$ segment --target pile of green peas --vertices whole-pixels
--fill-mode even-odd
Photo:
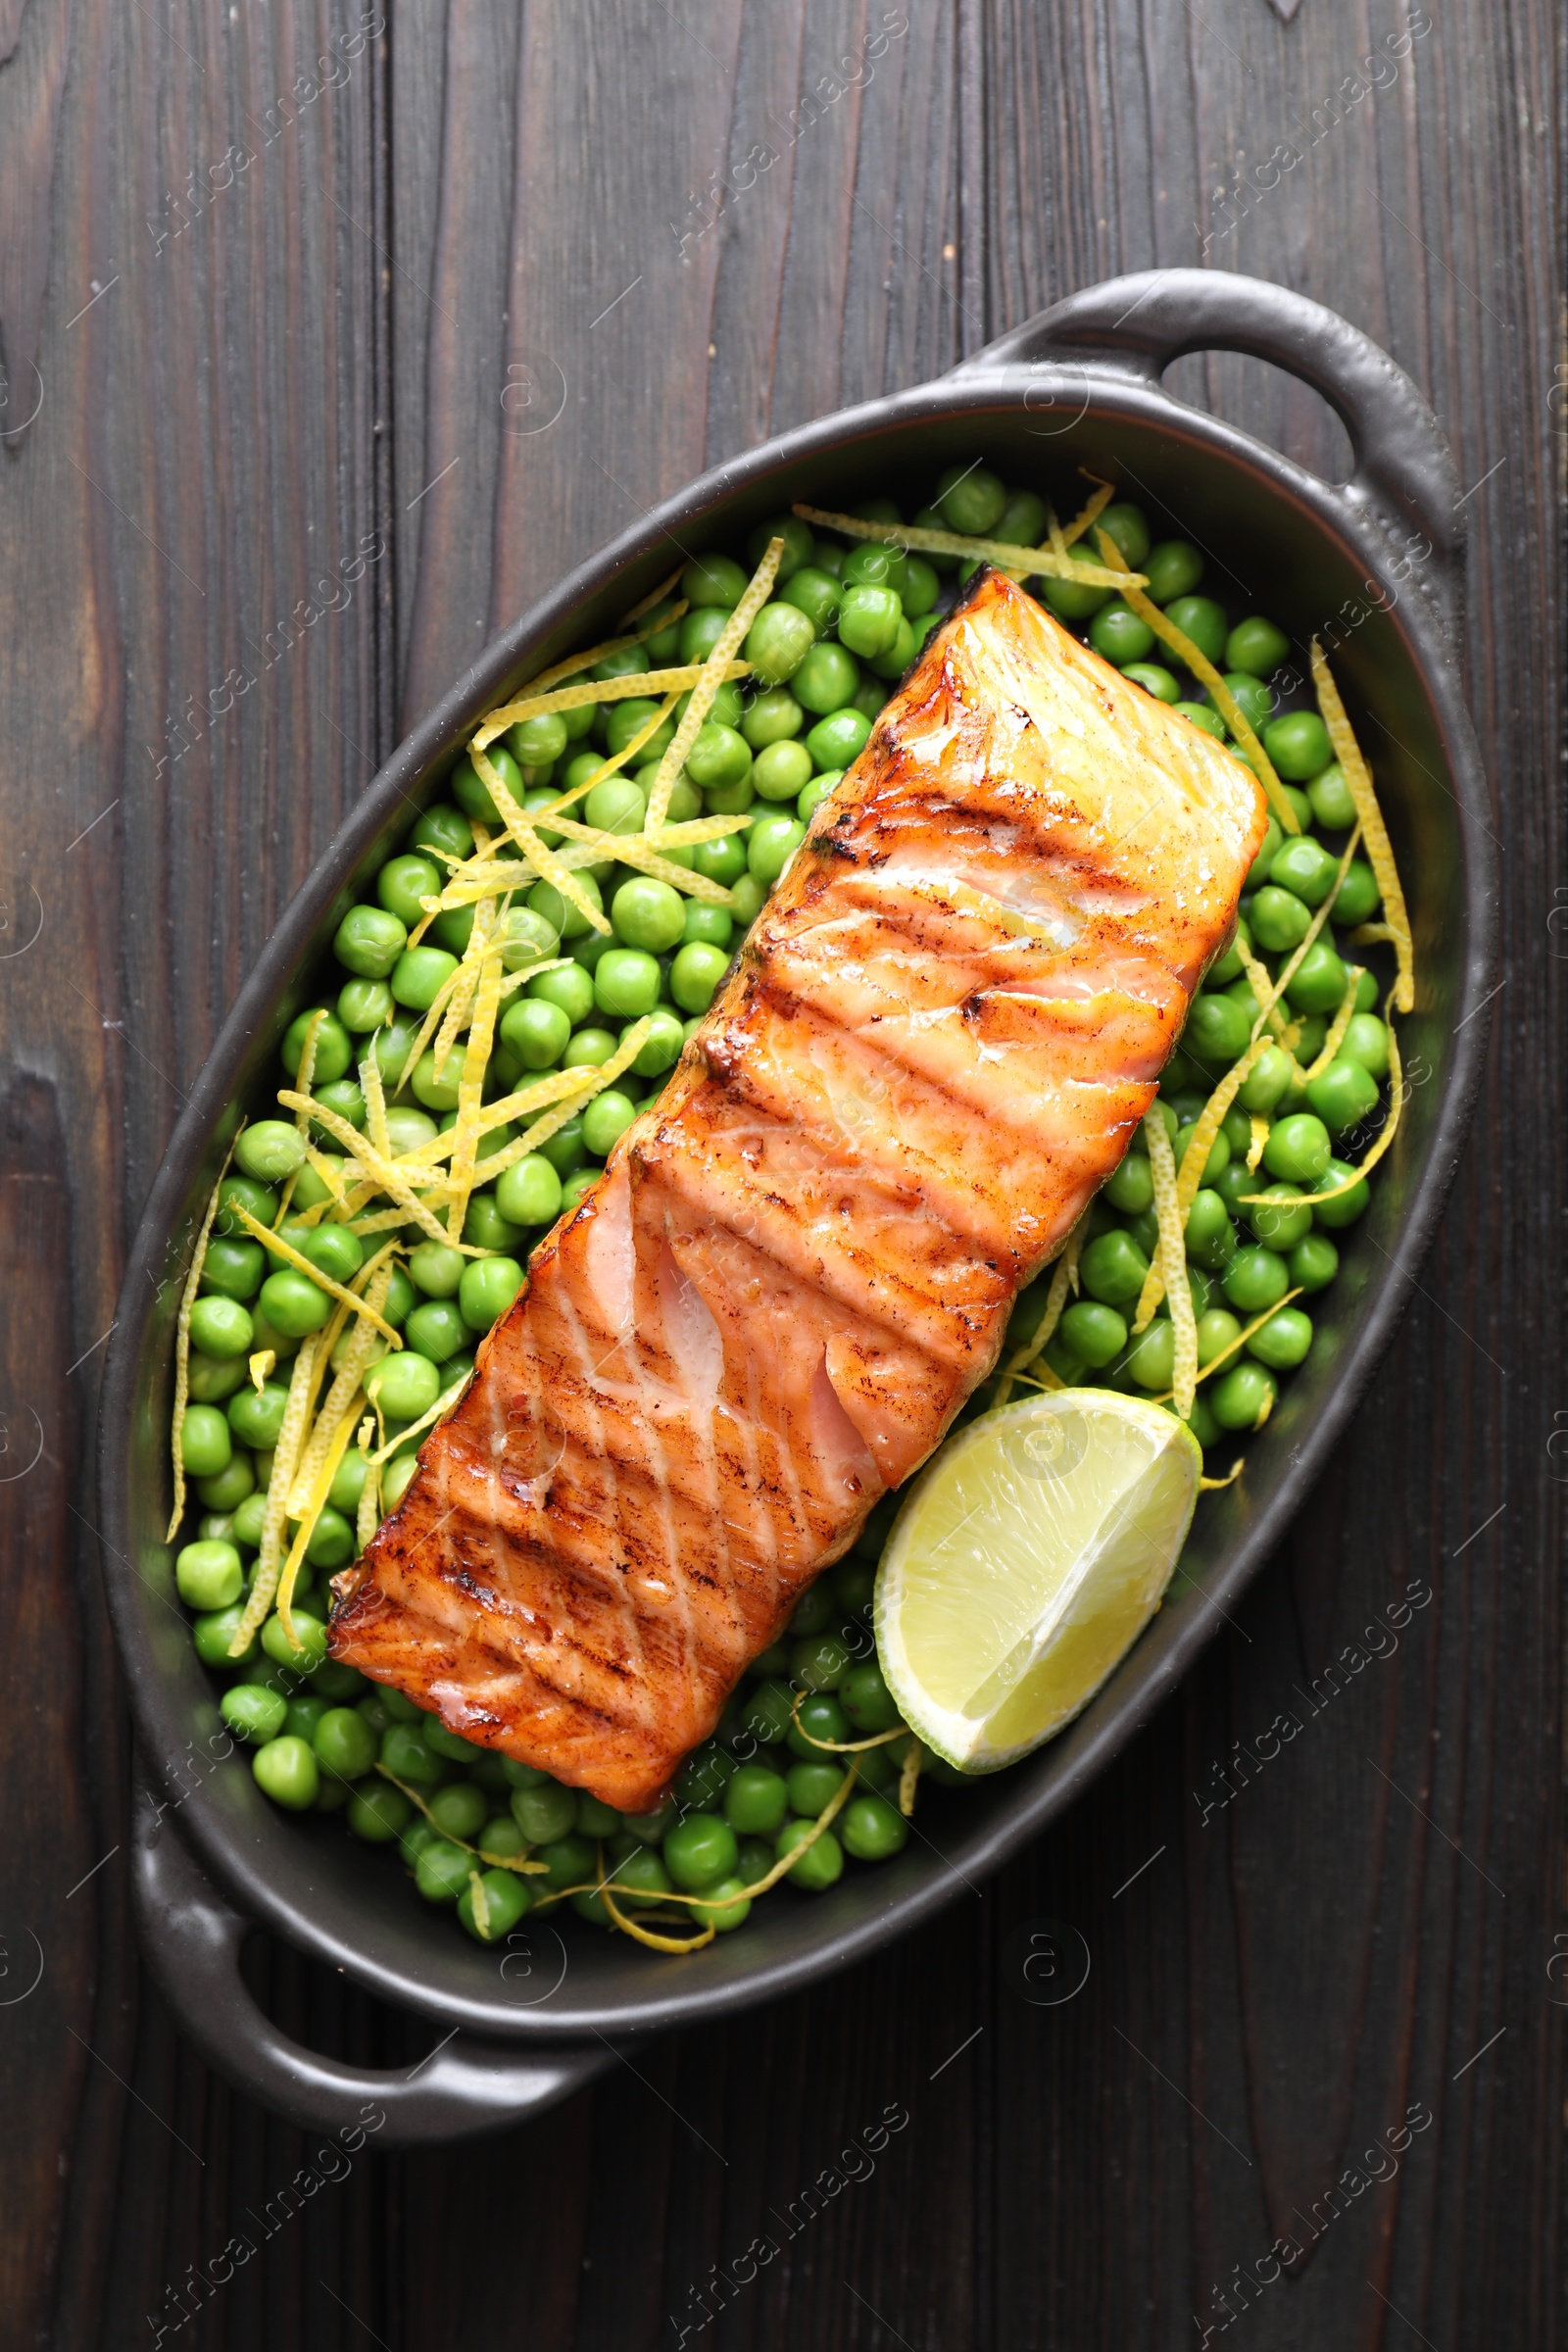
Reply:
[[[851,1554],[804,1594],[783,1639],[752,1665],[712,1739],[686,1759],[667,1806],[635,1818],[459,1738],[407,1698],[327,1658],[325,1579],[350,1562],[368,1462],[357,1446],[339,1466],[294,1591],[292,1645],[276,1614],[230,1659],[254,1568],[292,1355],[332,1314],[332,1296],[241,1225],[236,1206],[270,1228],[292,1182],[280,1234],[321,1275],[348,1282],[373,1247],[343,1221],[298,1221],[330,1196],[292,1121],[263,1117],[242,1130],[222,1185],[190,1329],[189,1399],[180,1442],[195,1498],[174,1573],[202,1661],[226,1680],[220,1706],[266,1794],[286,1810],[340,1812],[359,1838],[397,1847],[421,1895],[486,1941],[596,1876],[601,1849],[617,1905],[647,1906],[675,1891],[727,1898],[694,1916],[729,1933],[747,1918],[749,1887],[805,1839],[843,1787],[847,1761],[831,1744],[897,1734],[858,1755],[856,1791],[787,1874],[808,1893],[901,1850],[908,1835],[896,1792],[911,1745],[878,1668],[868,1619],[875,1567],[898,1498],[885,1497]],[[491,1101],[549,1069],[603,1066],[635,1020],[654,1024],[630,1070],[541,1147],[473,1192],[463,1232],[473,1258],[411,1229],[382,1312],[406,1343],[371,1365],[365,1381],[394,1442],[472,1368],[474,1347],[516,1298],[530,1250],[594,1183],[612,1145],[663,1085],[819,803],[863,747],[876,714],[976,564],[815,533],[791,514],[760,524],[744,553],[697,556],[672,592],[689,610],[589,672],[602,681],[706,658],[773,536],[785,541],[778,576],[742,648],[753,676],[721,690],[674,787],[669,818],[747,813],[745,832],[666,856],[733,890],[733,915],[610,860],[578,875],[612,926],[605,939],[546,882],[534,883],[508,911],[503,964],[512,973],[564,956],[509,997],[485,1075]],[[1286,994],[1302,1033],[1294,1054],[1272,1046],[1252,1070],[1213,1148],[1185,1229],[1201,1366],[1291,1289],[1317,1293],[1338,1271],[1333,1233],[1363,1213],[1367,1187],[1313,1203],[1350,1170],[1342,1156],[1380,1110],[1389,1045],[1368,975],[1335,1062],[1304,1080],[1347,985],[1345,957],[1326,927]],[[484,780],[465,758],[334,936],[335,972],[283,1038],[282,1073],[293,1082],[314,1026],[313,1099],[363,1131],[367,1108],[354,1072],[368,1053],[381,1075],[395,1154],[455,1123],[464,1046],[436,1079],[433,1052],[407,1067],[418,1025],[469,940],[473,908],[445,910],[410,948],[422,904],[500,817]],[[1316,712],[1279,707],[1290,641],[1261,615],[1232,621],[1200,589],[1204,561],[1188,541],[1153,539],[1141,509],[1119,501],[1099,518],[1173,621],[1218,665],[1285,781],[1303,832],[1288,842],[1273,819],[1241,903],[1249,946],[1275,972],[1329,893],[1354,808]],[[1142,1137],[1094,1203],[1076,1298],[1045,1351],[1062,1380],[1163,1394],[1175,1368],[1168,1309],[1135,1340],[1130,1315],[1158,1240]],[[530,815],[624,747],[659,709],[636,697],[518,722],[488,756]],[[1214,1083],[1247,1047],[1256,1007],[1234,947],[1210,968],[1159,1092],[1177,1159]],[[1036,580],[1050,610],[1131,679],[1225,742],[1226,727],[1199,685],[1152,660],[1157,641],[1119,596],[1085,581]],[[1278,1381],[1312,1346],[1311,1316],[1297,1305],[1276,1310],[1195,1405],[1191,1425],[1205,1447],[1267,1418]],[[912,522],[1023,547],[1045,539],[1045,502],[980,466],[951,469]],[[585,819],[610,833],[638,831],[678,710],[623,769],[587,794]],[[1370,865],[1355,858],[1334,903],[1335,926],[1365,923],[1379,905]],[[394,1509],[416,1470],[416,1436],[386,1463],[379,1503]],[[545,1862],[542,1875],[482,1867],[483,1916],[474,1914],[471,1851]],[[1044,1311],[1049,1273],[1016,1303],[1007,1346],[1031,1338]],[[613,1925],[599,1894],[574,1890],[571,1906],[593,1925]],[[1246,1208],[1242,1193],[1292,1191],[1300,1208]],[[1270,1122],[1260,1169],[1245,1169],[1254,1112]],[[922,1750],[922,1779],[960,1786],[964,1777]],[[875,498],[857,516],[897,525],[899,507]],[[258,1390],[247,1360],[266,1348],[277,1361]]]

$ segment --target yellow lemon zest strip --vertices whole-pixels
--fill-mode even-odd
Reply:
[[[404,1795],[435,1827],[439,1829],[444,1839],[478,1857],[487,1867],[508,1869],[517,1875],[537,1875],[548,1872],[549,1865],[528,1856],[520,1857],[498,1854],[473,1845],[441,1827],[418,1790],[401,1779],[385,1763],[377,1763],[375,1770]]]
[[[203,1215],[181,1298],[175,1328],[175,1367],[172,1429],[173,1506],[165,1541],[172,1544],[184,1510],[186,1490],[182,1450],[182,1436],[189,1392],[189,1332],[191,1312],[199,1292],[210,1238],[218,1207],[220,1188],[230,1163],[234,1147],[231,1143]]]
[[[460,1240],[477,1166],[483,1084],[494,1041],[502,972],[499,948],[486,960],[477,995],[459,1092],[458,1115],[454,1129],[451,1161],[452,1197],[448,1212],[448,1232],[453,1241]]]
[[[901,1775],[898,1799],[900,1813],[906,1818],[912,1817],[915,1805],[917,1785],[924,1759],[924,1751],[919,1741],[915,1739],[905,1761]]]
[[[433,1075],[441,1082],[462,1029],[469,1021],[490,959],[499,963],[502,944],[494,939],[498,903],[492,895],[478,905],[470,937],[463,958],[464,984],[454,994],[435,1039],[433,1050]]]
[[[261,1393],[270,1374],[275,1367],[277,1358],[274,1349],[267,1348],[253,1353],[249,1356],[247,1369],[253,1388],[257,1394]]]
[[[445,1390],[420,1418],[399,1431],[397,1435],[367,1456],[369,1462],[376,1470],[397,1451],[406,1447],[407,1442],[442,1420],[462,1396],[470,1375],[466,1372]]]
[[[1080,513],[1064,529],[1061,535],[1065,546],[1069,547],[1078,541],[1098,519],[1100,514],[1115,496],[1114,485],[1103,481],[1080,468],[1086,479],[1099,484]]]
[[[470,756],[491,794],[511,837],[543,877],[600,933],[610,937],[612,926],[564,865],[545,846],[531,822],[478,744],[477,736],[470,746]]]
[[[393,1348],[403,1348],[402,1337],[368,1302],[318,1268],[286,1240],[263,1226],[237,1201],[232,1204],[241,1221],[260,1239],[264,1240],[270,1253],[281,1256],[297,1270],[354,1313],[373,1323]]]
[[[1326,1034],[1322,1050],[1303,1074],[1304,1080],[1308,1082],[1322,1075],[1334,1061],[1354,1013],[1357,988],[1362,975],[1361,967],[1349,966],[1348,974],[1348,985],[1333,1020]]]
[[[1250,1141],[1245,1163],[1249,1171],[1254,1171],[1258,1165],[1270,1131],[1270,1123],[1266,1117],[1253,1112],[1250,1116]]]
[[[1253,1027],[1253,1036],[1258,1035],[1258,1021],[1266,1022],[1277,1038],[1283,1036],[1286,1026],[1286,1016],[1279,1011],[1274,982],[1265,965],[1255,956],[1238,931],[1234,944],[1251,989],[1255,1003],[1261,1009]]]
[[[657,698],[672,692],[678,695],[695,687],[709,663],[680,665],[623,675],[612,679],[526,695],[523,699],[490,711],[469,743],[470,754],[476,744],[481,751],[512,724],[528,717],[627,699]],[[729,660],[719,683],[734,681],[751,675],[749,663]]]
[[[372,1539],[380,1522],[380,1498],[381,1473],[380,1464],[372,1462],[368,1465],[357,1511],[356,1526],[356,1553],[362,1553]],[[363,1430],[359,1444],[364,1446]]]
[[[304,1554],[313,1535],[354,1430],[354,1414],[352,1410],[340,1419],[329,1438],[313,1484],[303,1499],[302,1513],[278,1581],[275,1608],[290,1649],[297,1650],[304,1646],[295,1636],[291,1610],[292,1597]]]
[[[372,1325],[358,1323],[343,1351],[343,1357],[310,1436],[302,1447],[289,1497],[288,1516],[297,1518],[303,1509],[324,1453],[338,1425],[358,1394],[365,1373],[377,1351],[377,1335]],[[383,1306],[395,1273],[396,1243],[387,1243],[355,1279],[364,1288],[368,1303],[378,1310]]]
[[[1196,1318],[1187,1272],[1182,1212],[1180,1208],[1172,1146],[1157,1104],[1146,1114],[1145,1125],[1159,1233],[1159,1254],[1175,1340],[1173,1394],[1178,1417],[1187,1421],[1193,1409],[1198,1368]]]
[[[1200,1476],[1198,1490],[1201,1493],[1222,1491],[1234,1484],[1244,1468],[1245,1456],[1239,1456],[1226,1477],[1215,1479]]]
[[[358,1155],[359,1163],[391,1199],[407,1209],[408,1220],[417,1222],[429,1238],[447,1246],[448,1234],[409,1182],[399,1172],[399,1162],[385,1159],[347,1121],[325,1106],[315,1105],[315,1115],[326,1131],[343,1141],[345,1150]],[[466,1254],[483,1254],[476,1247],[461,1243],[456,1246]],[[314,1269],[309,1269],[312,1280],[324,1281]],[[279,1099],[287,1104],[287,1098],[280,1094]]]
[[[783,538],[773,538],[738,605],[724,624],[691,695],[672,741],[662,756],[648,798],[646,823],[650,832],[657,832],[664,823],[675,781],[709,712],[731,661],[770,592],[784,549]]]
[[[230,1657],[241,1657],[269,1613],[277,1586],[288,1493],[316,1384],[316,1362],[319,1333],[307,1336],[295,1360],[270,1482],[252,1590],[229,1648]]]
[[[1263,1053],[1271,1049],[1272,1039],[1256,1037],[1219,1083],[1192,1130],[1177,1178],[1177,1195],[1183,1229],[1219,1129],[1242,1084]],[[1135,1329],[1142,1329],[1152,1315],[1164,1291],[1164,1276],[1157,1256],[1147,1275],[1135,1311]]]
[[[1340,861],[1334,885],[1312,918],[1307,930],[1281,969],[1277,979],[1270,984],[1269,994],[1253,1026],[1254,1039],[1281,1000],[1311,948],[1323,930],[1361,836],[1361,828],[1358,822],[1352,832]]]
[[[982,561],[1004,570],[1019,565],[1021,557],[1027,560],[1030,573],[1070,578],[1087,585],[1121,588],[1125,578],[1142,587],[1147,575],[1127,572],[1124,565],[1114,571],[1093,563],[1075,564],[1069,554],[1059,557],[1048,550],[1022,550],[1007,543],[906,524],[894,525],[865,521],[850,515],[798,504],[791,510],[799,517],[846,536],[895,545],[910,552],[946,554]]]
[[[1035,1371],[1064,1312],[1070,1289],[1075,1292],[1078,1262],[1087,1231],[1090,1212],[1087,1207],[1068,1233],[1054,1270],[1044,1314],[1033,1338],[1022,1345],[1004,1367],[993,1404],[996,1408],[1007,1402],[1014,1380]],[[1059,1386],[1063,1385],[1048,1365],[1051,1381]]]
[[[1328,1191],[1315,1191],[1303,1197],[1270,1193],[1241,1197],[1242,1205],[1298,1206],[1302,1199],[1311,1205],[1344,1197],[1365,1178],[1391,1148],[1397,1131],[1405,1094],[1396,1040],[1391,1020],[1388,1025],[1391,1099],[1388,1120],[1352,1175],[1340,1181]]]
[[[1142,590],[1115,543],[1102,527],[1096,535],[1107,564],[1124,575],[1119,581],[1125,601],[1144,622],[1179,657],[1185,666],[1205,687],[1230,731],[1243,748],[1283,830],[1289,835],[1299,835],[1301,827],[1277,774],[1257,735],[1218,669]]]
[[[622,627],[626,627],[650,613],[676,585],[684,568],[684,561],[662,582],[648,593],[623,617]],[[654,633],[670,625],[678,615],[672,612],[658,622]],[[681,612],[685,608],[685,600],[681,600]]]
[[[1396,951],[1397,976],[1392,1001],[1398,1012],[1410,1013],[1414,1001],[1413,944],[1407,908],[1392,846],[1376,796],[1373,781],[1319,643],[1314,638],[1311,648],[1311,666],[1320,711],[1357,810],[1374,873],[1379,885],[1386,920]]]

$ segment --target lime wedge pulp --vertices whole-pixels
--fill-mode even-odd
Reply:
[[[1199,1493],[1202,1453],[1186,1426],[1153,1404],[1110,1390],[1055,1391],[982,1416],[945,1445],[909,1490],[884,1554],[875,1591],[875,1628],[882,1670],[905,1720],[937,1754],[965,1771],[988,1771],[1008,1764],[1056,1732],[1088,1702],[1152,1616],[1180,1553]]]

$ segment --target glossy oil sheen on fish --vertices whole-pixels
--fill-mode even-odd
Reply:
[[[535,1253],[526,1291],[481,1348],[476,1375],[451,1418],[426,1440],[408,1494],[339,1585],[331,1652],[433,1709],[450,1728],[633,1812],[652,1807],[686,1752],[711,1732],[745,1665],[777,1638],[805,1586],[851,1545],[873,1504],[926,1458],[997,1355],[1012,1298],[1057,1249],[1135,1133],[1204,968],[1225,942],[1266,820],[1259,787],[1231,754],[1085,650],[1005,577],[989,572],[934,638],[812,827],[663,1096],[620,1140],[597,1187]]]

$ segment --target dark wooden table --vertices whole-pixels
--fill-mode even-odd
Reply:
[[[341,0],[0,0],[0,1593],[6,1865],[0,1990],[0,2333],[8,2345],[600,2346],[1116,2347],[1540,2347],[1562,2342],[1561,1546],[1568,1396],[1563,1356],[1561,570],[1563,27],[1545,0],[1343,9],[1328,0],[637,0],[632,6],[390,0],[391,23]],[[123,1875],[130,1746],[98,1588],[87,1433],[129,1231],[187,1086],[252,956],[396,735],[507,619],[657,497],[773,429],[934,373],[1052,299],[1110,272],[1197,261],[1275,277],[1330,303],[1384,343],[1431,396],[1458,455],[1473,544],[1467,672],[1502,842],[1503,975],[1476,1141],[1417,1298],[1349,1442],[1226,1640],[1071,1819],[927,1932],[795,2004],[666,2043],[523,2132],[418,2158],[363,2155],[263,2242],[256,2221],[312,2149],[203,2071],[138,1972]],[[1306,1737],[1205,1815],[1227,1758],[1416,1576],[1434,1598]],[[1177,385],[1331,472],[1345,438],[1316,398],[1253,363],[1190,361]],[[386,2058],[405,2030],[284,1952],[259,1963],[275,2013],[319,2045]],[[1017,1997],[1001,1960],[1010,1930],[1049,1917],[1079,1931],[1093,1965],[1077,1997],[1048,2009]],[[835,2185],[756,2283],[712,2289],[761,2230],[824,2174]],[[194,2289],[235,2230],[262,2246],[228,2285]],[[1296,2276],[1256,2284],[1273,2239],[1317,2233]],[[873,2159],[848,2152],[892,2102],[909,2119]]]

